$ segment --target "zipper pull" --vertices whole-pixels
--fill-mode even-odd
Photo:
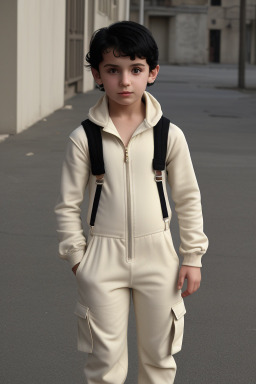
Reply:
[[[128,153],[128,147],[125,147],[125,162],[128,162],[129,158]]]

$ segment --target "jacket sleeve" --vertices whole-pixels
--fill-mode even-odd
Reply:
[[[208,239],[203,230],[203,220],[201,200],[201,195],[192,163],[187,142],[181,129],[174,124],[170,124],[168,137],[168,141],[166,165],[168,182],[171,188],[171,195],[175,205],[175,209],[178,219],[181,244],[180,242],[179,252],[183,259],[182,265],[201,267],[201,259],[203,255],[207,250],[208,246]]]
[[[84,254],[86,247],[86,240],[82,225],[80,204],[83,202],[85,190],[88,183],[90,171],[90,163],[89,159],[87,138],[81,126],[71,133],[66,149],[65,157],[63,162],[61,175],[60,192],[54,210],[57,221],[57,231],[59,243],[59,257],[70,262],[71,267],[80,262]]]

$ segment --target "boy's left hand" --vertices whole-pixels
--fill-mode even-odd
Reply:
[[[181,295],[183,298],[197,291],[200,286],[201,278],[201,268],[199,267],[194,267],[190,266],[182,265],[179,272],[179,275],[177,287],[178,289],[182,289],[184,282],[185,279],[187,279],[187,288]]]

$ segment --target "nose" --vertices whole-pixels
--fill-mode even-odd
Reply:
[[[121,86],[129,86],[130,84],[130,79],[129,74],[125,71],[124,71],[121,76],[120,83]]]

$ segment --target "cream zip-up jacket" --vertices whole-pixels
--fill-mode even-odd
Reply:
[[[162,116],[161,106],[151,94],[145,91],[143,96],[146,107],[146,117],[133,134],[126,148],[108,113],[108,102],[106,94],[100,98],[97,104],[89,110],[88,118],[93,122],[103,127],[102,132],[103,149],[105,169],[104,182],[92,235],[125,239],[127,258],[132,258],[134,250],[134,238],[149,235],[166,229],[166,224],[163,220],[160,202],[152,163],[154,151],[153,128]],[[178,218],[181,244],[178,251],[183,258],[183,265],[202,267],[201,258],[208,248],[208,239],[203,231],[203,221],[200,191],[194,171],[187,142],[181,129],[170,122],[166,161],[166,172],[163,172],[163,186],[170,221],[172,214],[166,190],[166,182],[169,183]],[[90,162],[87,138],[83,127],[80,126],[70,134],[62,169],[60,193],[55,208],[55,212],[57,216],[57,231],[59,239],[59,253],[60,257],[69,261],[72,267],[81,261],[85,252],[87,243],[82,226],[80,206],[83,200],[86,187],[89,187],[89,202],[87,220],[89,226],[93,201],[96,188],[96,177],[90,173]]]

